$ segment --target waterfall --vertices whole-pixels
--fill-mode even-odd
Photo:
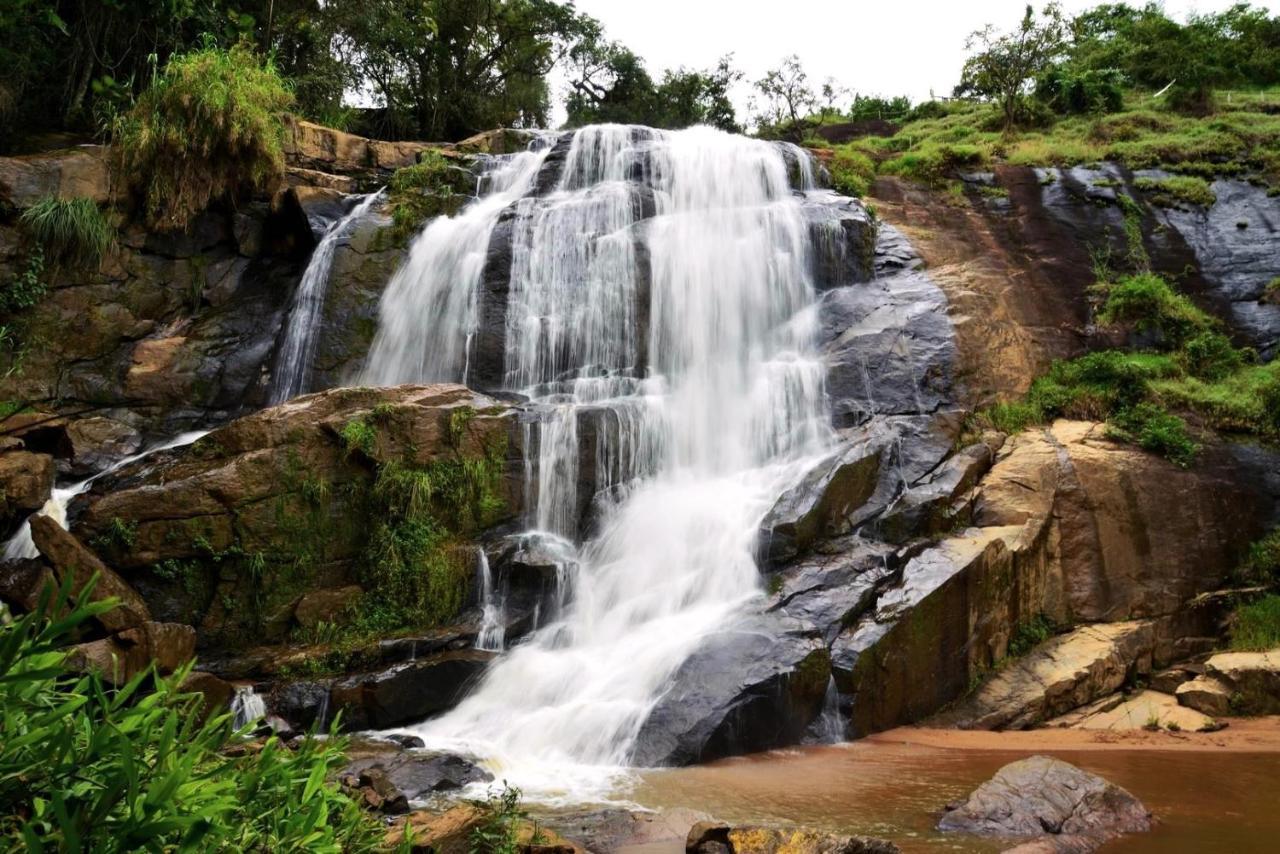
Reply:
[[[252,685],[238,685],[231,703],[233,727],[237,731],[265,717],[267,713],[265,702],[261,696],[257,695]]]
[[[55,488],[50,497],[35,515],[51,517],[60,527],[67,528],[67,510],[72,500],[87,491],[94,481],[157,452],[187,445],[196,441],[211,431],[202,430],[186,432],[172,439],[133,455],[121,459],[102,471],[84,480],[62,487]],[[29,559],[38,557],[39,553],[33,541],[28,518],[4,545],[3,560]]]
[[[813,739],[819,743],[830,744],[838,743],[845,740],[848,723],[839,709],[839,693],[834,677],[830,677],[824,698],[823,708],[820,716],[812,728]]]
[[[816,330],[808,228],[783,147],[703,128],[673,132],[609,125],[575,131],[556,182],[549,192],[529,193],[544,156],[530,152],[495,167],[514,173],[494,183],[501,188],[450,220],[437,220],[420,235],[382,300],[381,322],[364,379],[379,383],[465,378],[468,342],[476,327],[476,292],[489,235],[504,209],[514,217],[503,357],[506,388],[528,395],[531,426],[526,444],[531,530],[577,543],[564,607],[526,641],[510,650],[455,710],[412,729],[434,747],[479,753],[532,797],[549,800],[596,795],[626,764],[638,731],[677,668],[708,637],[760,599],[760,580],[754,557],[757,524],[778,495],[831,443],[823,370],[812,343]],[[578,544],[583,425],[592,425],[597,534]]]
[[[315,339],[337,244],[346,234],[350,226],[362,218],[381,197],[382,190],[363,197],[356,206],[329,229],[315,248],[296,291],[288,315],[285,337],[280,347],[269,399],[272,405],[281,403],[306,391],[315,349]]]
[[[505,639],[505,609],[501,592],[495,586],[488,559],[483,549],[478,549],[477,564],[482,612],[482,621],[477,635],[476,648],[488,651],[502,651]]]

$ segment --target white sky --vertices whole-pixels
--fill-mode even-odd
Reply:
[[[655,80],[664,69],[680,66],[708,68],[724,53],[734,52],[737,67],[745,71],[747,81],[759,78],[788,54],[798,54],[815,90],[828,75],[861,94],[909,95],[916,101],[927,99],[931,91],[947,96],[959,78],[967,33],[989,22],[1003,28],[1014,26],[1021,16],[1026,0],[800,0],[576,0],[575,7],[602,22],[608,38],[624,43],[644,59]],[[1230,7],[1234,0],[1166,0],[1166,12],[1181,21],[1189,11],[1214,12]],[[745,119],[745,105],[751,89],[746,85],[734,94],[740,120]],[[1070,15],[1099,3],[1065,0],[1062,5]],[[552,96],[561,101],[563,84],[555,80]],[[563,106],[557,103],[553,124],[563,121]],[[1275,12],[1280,2],[1254,2]],[[1130,0],[1130,5],[1142,5],[1145,0]]]

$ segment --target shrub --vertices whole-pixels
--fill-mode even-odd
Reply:
[[[843,194],[860,198],[866,194],[875,176],[876,168],[871,158],[861,151],[849,146],[844,146],[836,150],[828,166],[833,188]]]
[[[1163,207],[1178,207],[1180,202],[1203,207],[1210,207],[1216,203],[1216,195],[1205,178],[1185,174],[1161,178],[1144,177],[1135,179],[1134,186],[1138,189],[1152,194],[1152,202]]]
[[[1056,627],[1051,619],[1042,613],[1034,615],[1031,619],[1021,622],[1016,626],[1008,646],[1008,655],[1015,658],[1024,655],[1041,643],[1054,635],[1056,631]]]
[[[68,612],[61,607],[70,589],[43,591],[37,609],[0,628],[0,821],[0,838],[5,849],[107,852],[200,850],[361,852],[377,850],[382,833],[357,804],[325,780],[342,762],[340,739],[306,739],[296,751],[285,748],[272,736],[257,753],[233,759],[219,753],[232,737],[229,714],[203,715],[203,696],[180,691],[189,666],[165,678],[148,669],[120,688],[108,688],[96,674],[81,676],[68,671],[62,643],[93,616],[115,606],[112,602],[88,604],[91,581]]]
[[[1240,608],[1235,613],[1231,631],[1231,648],[1239,650],[1267,650],[1280,646],[1280,595],[1270,595],[1260,600]]]
[[[1179,354],[1183,368],[1192,376],[1211,381],[1218,381],[1240,369],[1244,365],[1245,357],[1243,352],[1235,348],[1225,335],[1217,331],[1205,330],[1187,340]]]
[[[1212,318],[1193,304],[1186,296],[1178,293],[1160,276],[1150,273],[1141,273],[1125,277],[1106,286],[1106,302],[1097,319],[1104,324],[1124,323],[1133,325],[1139,330],[1154,330],[1160,332],[1169,344],[1176,346],[1193,334],[1212,329],[1216,324]]]
[[[1235,580],[1239,583],[1251,585],[1273,586],[1280,585],[1280,529],[1277,529],[1262,539],[1252,544],[1245,558],[1233,574]]]
[[[184,228],[214,200],[269,189],[282,177],[284,165],[284,128],[279,114],[293,102],[291,93],[269,59],[264,66],[248,47],[241,46],[230,49],[209,48],[174,56],[129,112],[119,116],[112,134],[124,172],[141,195],[149,223],[159,228]]]
[[[41,248],[44,259],[59,263],[67,263],[94,267],[115,242],[115,231],[93,199],[82,197],[62,199],[52,196],[45,196],[23,212],[20,219],[22,225]]]
[[[1123,74],[1116,69],[1080,70],[1072,69],[1066,66],[1055,66],[1040,76],[1036,82],[1035,97],[1057,112],[1064,114],[1080,114],[1113,113],[1123,108]]]
[[[1145,450],[1165,457],[1180,467],[1187,467],[1194,461],[1200,446],[1189,437],[1184,420],[1150,403],[1142,403],[1133,407],[1120,410],[1112,416],[1110,431],[1114,437],[1137,445]]]
[[[23,268],[0,287],[0,313],[12,315],[33,306],[43,298],[48,289],[43,277],[45,269],[43,251],[37,246],[27,254]],[[14,330],[7,325],[3,328],[12,334]]]

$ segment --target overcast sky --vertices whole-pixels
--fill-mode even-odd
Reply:
[[[756,79],[790,53],[799,55],[815,89],[828,75],[859,94],[910,95],[916,101],[927,99],[931,91],[946,96],[957,81],[962,64],[966,35],[988,21],[1004,28],[1017,24],[1026,0],[749,0],[576,0],[575,7],[602,22],[609,38],[622,42],[644,58],[655,79],[665,69],[680,66],[704,68],[713,66],[720,55],[732,52],[748,80]],[[1228,8],[1234,0],[1169,0],[1164,5],[1169,14],[1182,20],[1189,11],[1212,12]],[[1068,0],[1061,5],[1071,15],[1099,3]],[[735,96],[741,119],[750,90],[744,86]],[[1279,1],[1253,4],[1275,10]],[[559,101],[564,84],[556,83],[554,91]],[[556,123],[563,119],[563,107],[557,107]],[[1129,0],[1135,6],[1145,0]]]

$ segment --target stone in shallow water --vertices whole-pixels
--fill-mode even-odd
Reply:
[[[945,813],[937,825],[940,830],[1006,837],[1037,837],[1048,836],[1069,838],[1070,850],[1092,850],[1118,834],[1149,831],[1152,824],[1151,814],[1139,800],[1122,788],[1065,762],[1046,756],[1033,756],[1006,765],[991,779],[975,790],[963,804]]]
[[[732,827],[724,823],[706,821],[695,823],[686,840],[686,854],[897,854],[900,849],[889,841],[872,837],[836,835],[804,828],[776,828],[747,825]]]

